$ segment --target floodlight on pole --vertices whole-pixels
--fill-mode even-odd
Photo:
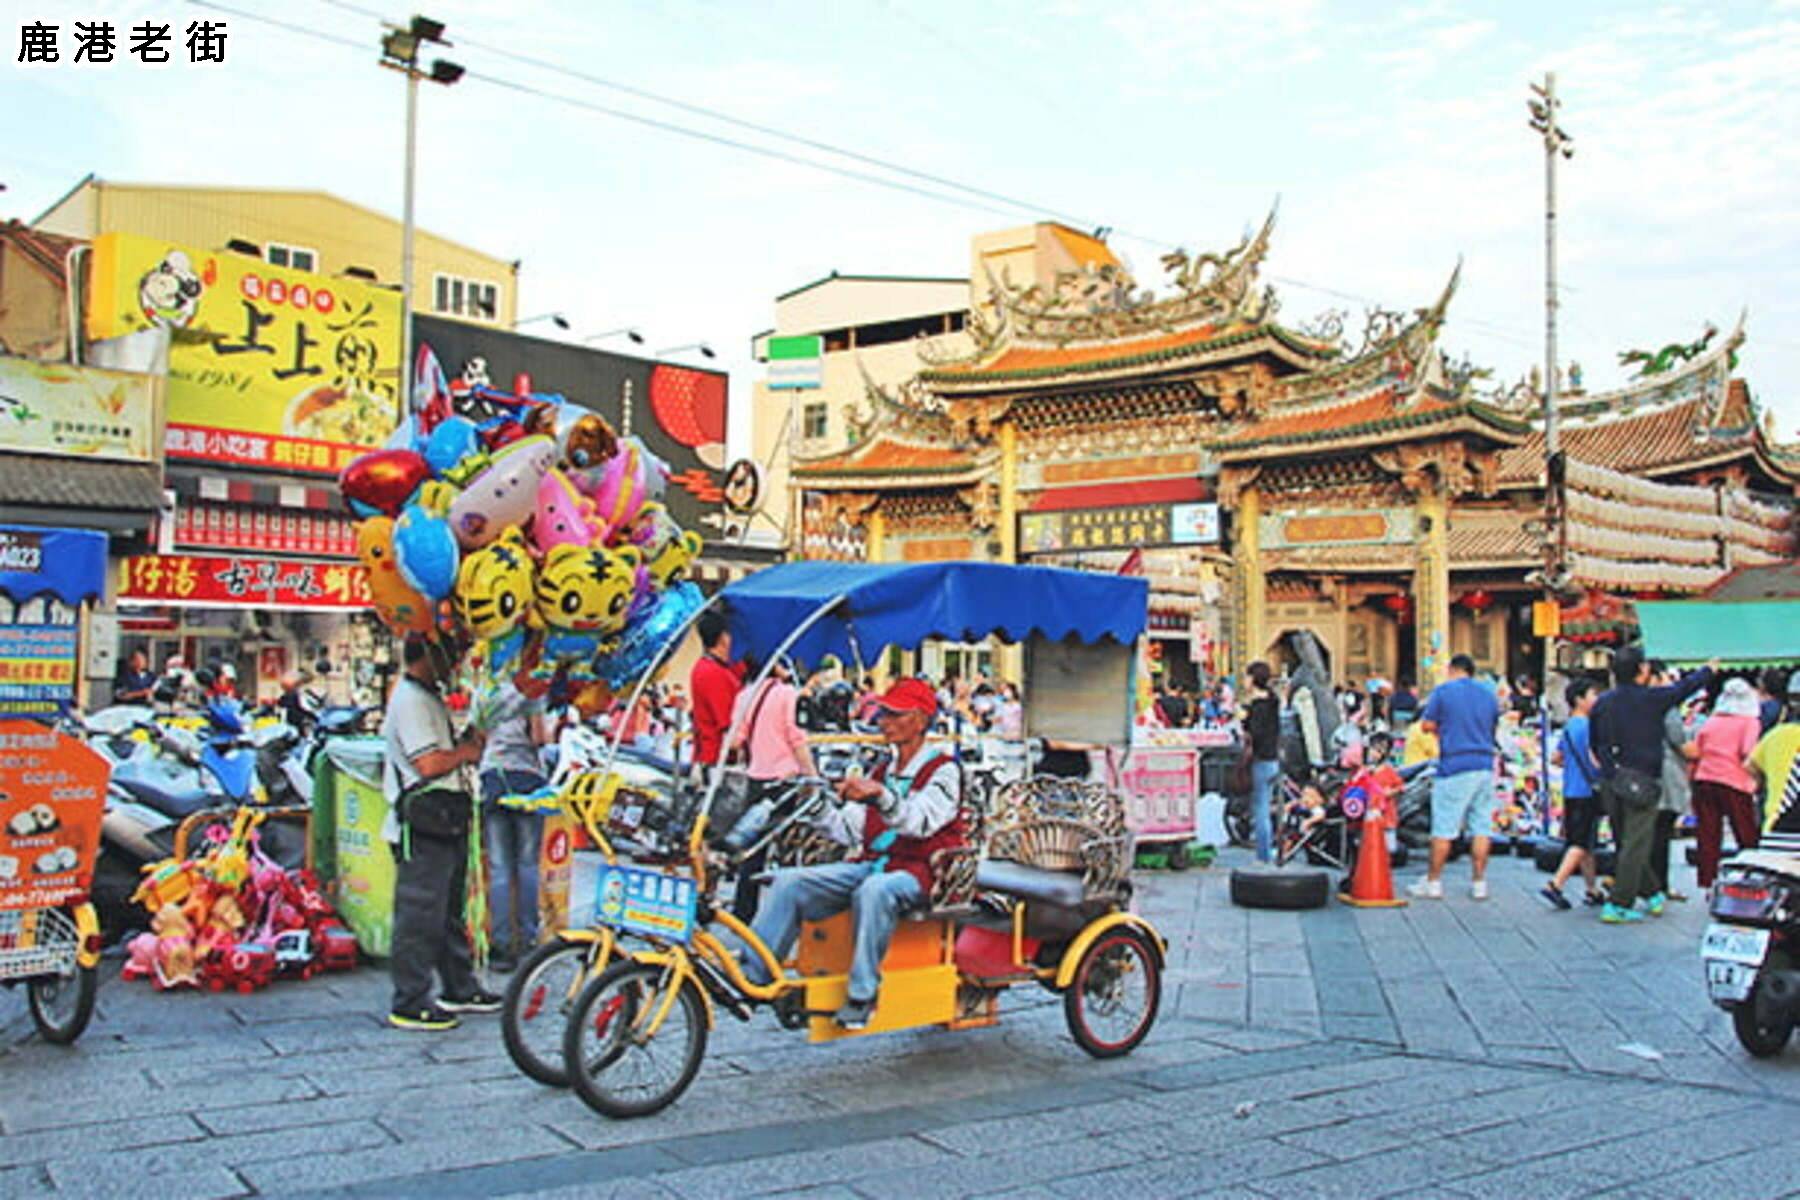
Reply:
[[[591,344],[614,337],[622,336],[627,338],[635,345],[644,345],[645,339],[641,331],[634,327],[623,327],[590,335],[582,339],[584,344]]]
[[[705,358],[712,359],[717,355],[707,342],[697,342],[656,350],[655,357],[662,358],[692,350],[697,351]]]
[[[434,60],[427,71],[420,68],[419,50],[422,44],[451,45],[444,37],[444,24],[417,14],[406,27],[387,25],[381,42],[383,67],[404,73],[407,83],[402,246],[401,322],[402,352],[399,373],[403,412],[410,412],[412,403],[413,338],[412,325],[415,265],[415,192],[418,84],[421,78],[446,86],[456,83],[465,73],[461,65],[441,59]]]
[[[535,315],[515,321],[512,326],[515,330],[523,326],[534,322],[548,320],[561,330],[568,331],[571,327],[563,313],[556,312]]]

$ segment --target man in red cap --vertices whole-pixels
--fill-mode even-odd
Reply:
[[[865,1029],[873,1013],[880,979],[880,966],[900,915],[925,903],[932,890],[931,859],[938,851],[966,843],[960,812],[960,771],[948,753],[925,750],[925,736],[938,712],[935,692],[920,679],[903,677],[879,697],[878,724],[894,755],[869,777],[846,779],[838,788],[845,803],[827,814],[824,824],[829,835],[862,851],[853,861],[776,871],[753,928],[780,961],[792,952],[802,921],[820,921],[849,908],[855,919],[854,949],[846,1003],[836,1016],[843,1029]],[[769,983],[758,957],[749,955],[746,970],[753,982]]]

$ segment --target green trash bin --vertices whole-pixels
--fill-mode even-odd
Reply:
[[[327,743],[314,776],[313,827],[315,868],[340,916],[355,935],[364,955],[386,958],[391,949],[395,863],[390,846],[381,833],[388,809],[382,785],[384,740],[378,735],[335,738]]]

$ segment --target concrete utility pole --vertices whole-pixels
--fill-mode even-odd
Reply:
[[[1542,85],[1532,83],[1528,105],[1531,129],[1541,135],[1545,151],[1545,319],[1544,420],[1546,464],[1546,547],[1543,581],[1547,605],[1560,605],[1559,590],[1566,573],[1564,488],[1565,465],[1560,445],[1558,390],[1557,316],[1559,304],[1556,275],[1556,173],[1558,158],[1573,158],[1573,139],[1559,124],[1555,72],[1546,72]],[[1544,637],[1541,694],[1539,699],[1542,785],[1540,799],[1547,825],[1550,797],[1550,708],[1554,674],[1553,637]]]

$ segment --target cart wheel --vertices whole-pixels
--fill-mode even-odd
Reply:
[[[585,986],[576,1001],[564,1037],[565,1070],[578,1096],[594,1110],[609,1117],[624,1118],[654,1114],[676,1100],[692,1082],[703,1058],[707,1037],[705,1005],[694,984],[684,984],[655,1035],[646,1039],[639,1030],[655,1015],[665,997],[664,968],[627,960],[615,964]]]
[[[1128,1054],[1146,1037],[1155,1021],[1160,1001],[1160,967],[1157,954],[1139,930],[1121,927],[1101,935],[1083,955],[1064,994],[1065,1015],[1071,1035],[1080,1047],[1096,1058],[1111,1058]]]
[[[582,987],[590,975],[589,958],[598,943],[566,941],[559,937],[535,949],[514,972],[505,993],[501,1015],[502,1037],[511,1059],[520,1070],[536,1081],[550,1087],[568,1087],[569,1080],[564,1063],[563,1045],[569,1014]]]
[[[46,1041],[61,1045],[73,1043],[85,1029],[92,1016],[98,988],[98,967],[77,967],[73,974],[36,977],[28,981],[28,1005],[32,1019],[39,1033]]]

